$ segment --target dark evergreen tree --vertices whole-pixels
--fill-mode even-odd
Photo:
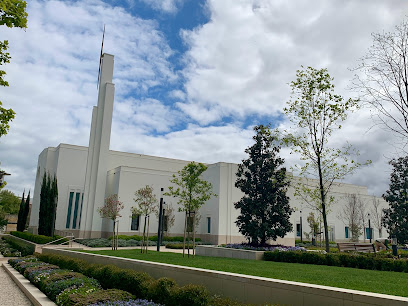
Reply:
[[[23,215],[22,218],[23,216],[22,224],[23,222],[23,230],[26,230],[28,227],[28,217],[30,209],[30,189],[26,200],[25,203]]]
[[[250,155],[248,159],[244,160],[238,166],[236,186],[245,194],[240,201],[234,204],[235,208],[240,209],[240,214],[237,219],[236,223],[241,233],[248,238],[249,242],[254,245],[265,244],[267,240],[271,239],[275,240],[279,237],[284,237],[284,235],[292,230],[292,225],[290,221],[290,216],[292,212],[289,203],[289,199],[286,195],[287,189],[289,185],[289,181],[286,176],[286,168],[282,167],[285,160],[277,156],[281,147],[275,144],[277,139],[272,135],[268,126],[259,125],[253,128],[256,134],[253,138],[255,140],[255,144],[244,151]]]
[[[391,174],[389,189],[382,197],[389,203],[389,208],[384,210],[383,225],[387,230],[391,237],[396,237],[399,243],[408,243],[408,156],[395,159],[393,159],[388,163],[393,166],[393,171]]]
[[[17,231],[24,231],[24,227],[22,227],[22,223],[23,215],[25,204],[25,191],[24,191],[21,199],[20,208],[18,214],[17,227]]]
[[[54,228],[57,202],[58,196],[57,180],[56,177],[52,178],[49,174],[44,173],[43,179],[41,187],[40,198],[40,204],[39,219],[38,234],[43,235],[49,236],[53,236],[54,232]]]

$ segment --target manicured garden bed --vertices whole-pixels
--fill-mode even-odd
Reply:
[[[182,254],[163,252],[157,252],[151,251],[147,254],[142,254],[137,250],[121,250],[115,251],[107,250],[105,251],[83,251],[89,253],[114,256],[128,258],[186,266],[221,271],[264,277],[322,285],[386,294],[408,297],[408,279],[407,274],[399,272],[367,270],[343,267],[279,262],[246,260],[242,259],[196,256],[193,258],[183,258]]]
[[[91,264],[85,261],[66,256],[50,254],[37,254],[38,258],[50,264],[54,264],[64,269],[68,269],[81,273],[98,281],[103,289],[117,289],[126,291],[138,298],[152,300],[156,303],[167,305],[198,305],[202,306],[209,305],[219,306],[238,305],[243,305],[227,298],[222,298],[218,296],[211,296],[206,288],[200,285],[190,284],[180,287],[172,279],[163,277],[156,280],[146,273],[128,269],[122,269],[114,265],[96,264]],[[134,304],[124,304],[129,306]]]
[[[1,238],[5,241],[13,248],[18,250],[21,254],[23,256],[31,255],[34,253],[35,249],[35,244],[31,242],[23,240],[13,236],[7,235],[6,235]]]
[[[21,256],[21,252],[19,250],[15,248],[5,240],[1,238],[0,239],[0,254],[5,257],[19,257]]]
[[[37,244],[44,244],[49,243],[55,240],[61,239],[59,241],[55,242],[55,244],[60,244],[68,241],[68,239],[62,239],[61,238],[63,237],[56,235],[53,237],[46,236],[42,235],[35,235],[28,232],[25,232],[13,231],[9,233],[13,236],[15,236],[25,240],[33,242]]]

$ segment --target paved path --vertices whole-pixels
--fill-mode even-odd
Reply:
[[[3,268],[2,265],[3,262],[7,262],[8,258],[3,258],[0,254],[0,306],[31,306],[32,304],[22,291],[19,288]]]

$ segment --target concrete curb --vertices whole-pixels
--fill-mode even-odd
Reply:
[[[23,292],[32,303],[36,306],[54,306],[57,305],[53,302],[43,293],[37,288],[27,279],[21,274],[7,263],[3,263],[2,265],[7,274],[11,277],[16,284]]]

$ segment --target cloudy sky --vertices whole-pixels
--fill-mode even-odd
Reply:
[[[12,174],[6,188],[20,195],[24,188],[33,190],[38,156],[44,148],[64,143],[88,146],[92,107],[97,104],[97,77],[103,26],[106,25],[104,51],[115,55],[114,81],[116,88],[111,144],[110,149],[211,163],[221,161],[238,163],[245,157],[244,149],[252,144],[253,125],[270,123],[275,127],[286,128],[289,123],[282,111],[290,95],[290,82],[301,65],[327,69],[335,82],[337,92],[347,98],[356,96],[348,88],[354,75],[350,70],[367,51],[372,42],[371,33],[390,31],[408,15],[408,1],[402,0],[341,1],[317,0],[282,1],[278,0],[81,0],[29,0],[28,5],[28,30],[0,28],[0,38],[9,40],[12,61],[4,67],[10,87],[0,89],[0,95],[3,106],[13,108],[17,114],[9,133],[0,139],[0,154],[1,168]],[[348,141],[360,150],[359,161],[371,159],[373,164],[346,178],[345,182],[368,186],[371,194],[381,195],[387,188],[390,171],[387,161],[396,156],[392,135],[373,125],[369,109],[364,108],[350,116],[341,132],[334,135],[332,145],[340,146]],[[299,162],[296,157],[284,149],[281,153],[289,167]]]

